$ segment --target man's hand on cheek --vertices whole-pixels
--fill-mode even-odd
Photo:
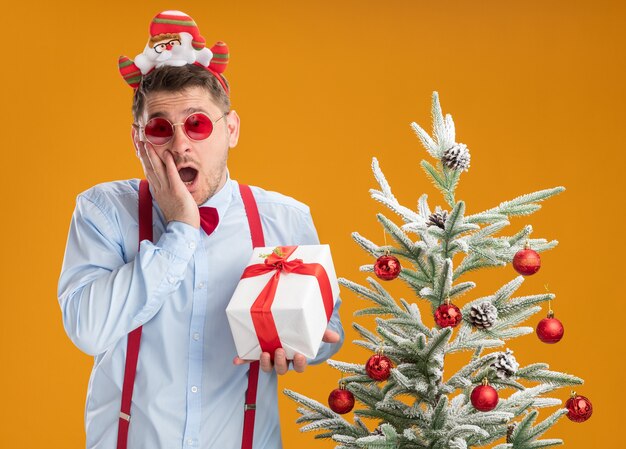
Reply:
[[[168,151],[163,152],[163,161],[149,143],[138,142],[138,151],[145,175],[151,186],[157,203],[162,211],[167,222],[175,220],[190,224],[199,230],[200,224],[199,212],[196,202],[178,174],[172,154]]]
[[[270,372],[274,369],[278,375],[282,375],[287,373],[289,368],[289,363],[293,362],[294,371],[301,373],[306,369],[307,364],[307,360],[304,355],[297,353],[294,356],[293,360],[286,359],[285,349],[279,348],[275,351],[273,363],[269,352],[263,352],[260,359],[260,368],[266,372]],[[337,332],[327,329],[323,336],[322,341],[329,343],[335,343],[340,340],[340,336]],[[240,365],[252,362],[235,356],[233,363],[236,365]]]

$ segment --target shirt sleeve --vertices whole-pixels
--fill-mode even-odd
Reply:
[[[157,244],[143,239],[135,259],[125,263],[122,237],[119,227],[114,226],[110,211],[106,211],[102,204],[82,194],[78,196],[71,222],[57,293],[66,333],[78,348],[91,355],[97,355],[136,328],[147,322],[156,314],[167,297],[178,288],[201,237],[199,230],[188,224],[176,221],[169,222]]]
[[[321,342],[316,358],[307,358],[307,363],[311,365],[322,363],[336,353],[342,346],[345,336],[344,331],[339,314],[339,310],[341,303],[341,298],[338,296],[336,300],[331,318],[328,324],[327,328],[337,332],[340,336],[340,340],[335,343],[331,343]],[[299,229],[298,243],[304,245],[316,245],[320,244],[317,232],[312,219],[310,212],[303,214],[303,220]]]

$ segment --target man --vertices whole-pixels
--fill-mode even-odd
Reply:
[[[88,387],[85,417],[87,448],[102,449],[120,448],[118,422],[129,421],[127,448],[241,448],[245,396],[248,385],[248,361],[238,359],[224,310],[253,251],[246,210],[236,181],[230,179],[227,164],[229,149],[237,145],[241,121],[230,105],[227,85],[221,73],[200,64],[172,65],[158,64],[140,77],[134,96],[132,138],[153,198],[153,240],[138,241],[138,179],[102,183],[78,195],[72,219],[58,291],[64,326],[71,340],[84,352],[96,356]],[[338,313],[340,301],[338,297],[316,359],[308,360],[298,353],[288,362],[283,349],[261,355],[254,429],[254,449],[273,449],[281,447],[276,388],[278,375],[287,373],[290,362],[294,371],[303,372],[308,364],[320,363],[340,349],[344,336]],[[289,197],[252,186],[259,214],[266,246],[319,244],[308,207]],[[128,334],[141,326],[142,330],[130,413],[119,412],[127,365]],[[214,208],[216,223],[208,233],[201,225],[200,205]],[[176,41],[169,29],[168,42]],[[160,42],[151,38],[156,47]]]

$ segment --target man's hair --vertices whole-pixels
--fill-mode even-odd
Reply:
[[[188,64],[183,66],[165,66],[155,69],[143,77],[134,94],[132,108],[133,117],[136,123],[142,116],[145,106],[146,98],[148,94],[156,92],[178,92],[189,88],[198,87],[202,87],[210,94],[211,98],[225,114],[230,110],[230,100],[228,96],[214,74],[210,72],[205,68],[192,64]],[[226,86],[230,86],[223,76]]]

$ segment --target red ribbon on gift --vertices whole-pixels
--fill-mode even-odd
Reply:
[[[261,275],[275,270],[275,272],[251,306],[251,314],[253,323],[262,352],[269,352],[273,360],[275,350],[282,347],[271,311],[271,307],[274,299],[281,272],[315,276],[318,282],[328,322],[331,317],[333,309],[333,297],[332,290],[328,276],[323,266],[317,263],[304,263],[301,259],[287,260],[298,246],[282,246],[276,248],[272,254],[267,257],[263,263],[248,266],[242,274],[242,279]]]

